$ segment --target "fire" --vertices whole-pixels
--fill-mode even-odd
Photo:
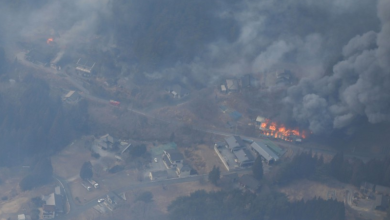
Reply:
[[[266,118],[265,122],[261,123],[260,128],[263,132],[264,135],[269,136],[287,141],[291,141],[299,139],[303,139],[307,138],[306,131],[297,129],[292,129],[288,128],[283,125],[279,125],[275,122],[270,122],[270,120]]]
[[[46,43],[50,45],[54,40],[53,38],[48,38],[46,42],[48,42]]]
[[[274,122],[272,123],[271,124],[269,127],[270,130],[275,131],[276,129],[276,123]]]

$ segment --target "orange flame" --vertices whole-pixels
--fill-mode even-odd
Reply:
[[[261,123],[260,127],[263,131],[263,135],[269,136],[287,141],[293,141],[294,137],[299,138],[305,139],[307,136],[307,132],[303,130],[301,131],[298,129],[291,129],[287,128],[283,125],[279,125],[275,122],[271,122],[271,124],[269,119],[266,119],[266,121],[262,123]]]
[[[53,38],[48,38],[46,42],[48,42],[46,43],[50,45],[54,40]]]

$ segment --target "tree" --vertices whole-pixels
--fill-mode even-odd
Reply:
[[[139,195],[137,197],[135,201],[142,201],[146,203],[149,203],[153,201],[153,195],[150,191],[146,191],[144,192],[143,192]]]
[[[220,172],[219,167],[214,166],[212,170],[209,173],[208,177],[209,181],[215,185],[217,185],[218,182],[220,178]]]
[[[263,166],[262,161],[260,156],[258,156],[255,161],[252,167],[252,169],[253,175],[255,179],[260,180],[263,178]]]
[[[337,179],[341,179],[342,171],[344,160],[344,156],[342,152],[341,153],[337,153],[332,159],[330,163],[331,173],[331,175],[335,177]]]
[[[80,172],[80,178],[84,180],[89,179],[91,179],[93,176],[92,165],[90,161],[86,162],[82,165]]]
[[[143,156],[147,151],[146,146],[147,145],[141,144],[140,145],[136,145],[130,149],[129,154],[134,158]]]
[[[23,178],[19,184],[20,188],[24,191],[33,189],[33,188],[41,186],[48,183],[51,179],[53,172],[51,161],[49,158],[43,158],[45,159],[40,159],[35,165],[32,171],[32,173]]]

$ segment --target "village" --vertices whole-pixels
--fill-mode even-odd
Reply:
[[[20,52],[16,57],[19,63],[34,69],[55,85],[54,91],[60,95],[64,106],[74,106],[83,101],[88,102],[95,129],[93,134],[75,140],[60,152],[51,158],[53,166],[53,182],[38,196],[36,192],[24,195],[27,199],[18,209],[6,214],[11,219],[77,219],[81,216],[86,219],[110,213],[125,204],[134,205],[137,200],[151,201],[149,192],[153,191],[153,197],[156,204],[153,211],[166,213],[167,203],[177,197],[202,189],[210,191],[225,189],[238,189],[244,192],[259,193],[264,189],[262,182],[253,177],[252,167],[257,158],[261,158],[264,175],[273,175],[275,169],[301,152],[311,152],[315,155],[323,155],[329,162],[335,153],[309,140],[311,132],[294,125],[289,127],[274,119],[273,114],[266,110],[269,103],[259,106],[253,104],[252,93],[262,91],[267,94],[266,100],[276,98],[266,92],[269,87],[282,88],[297,82],[296,70],[282,68],[261,73],[245,74],[239,77],[226,77],[214,83],[212,87],[199,89],[191,85],[176,81],[167,81],[163,82],[124,76],[110,78],[100,72],[102,65],[84,56],[67,63],[61,58],[67,54],[55,46],[55,39],[50,38],[43,47]],[[383,211],[389,207],[390,188],[379,186],[374,187],[367,182],[361,190],[347,185],[337,184],[333,187],[308,181],[306,190],[296,186],[278,189],[293,200],[310,199],[317,196],[322,198],[343,201],[355,210],[371,215],[383,216]],[[220,171],[220,179],[218,185],[212,185],[207,177],[215,167]],[[91,171],[88,177],[81,175],[84,165]],[[9,83],[18,83],[16,77]]]

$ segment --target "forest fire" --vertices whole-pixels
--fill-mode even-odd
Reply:
[[[260,124],[260,128],[262,131],[264,135],[292,142],[293,141],[301,141],[307,137],[306,132],[307,134],[307,132],[303,130],[286,128],[283,124],[279,125],[275,122],[271,122],[268,118],[265,121]]]
[[[54,40],[53,38],[48,38],[46,42],[49,46]]]

